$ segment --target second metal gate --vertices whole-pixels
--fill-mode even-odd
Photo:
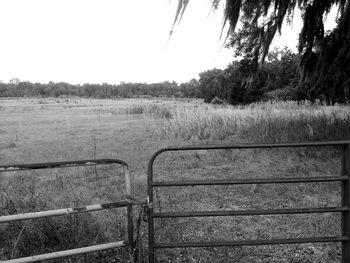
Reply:
[[[210,145],[170,147],[159,150],[154,154],[149,162],[148,169],[148,217],[149,251],[149,263],[156,262],[155,251],[160,249],[173,248],[200,247],[215,247],[250,246],[264,245],[285,244],[310,243],[337,242],[341,242],[342,246],[342,263],[350,263],[350,219],[349,215],[350,193],[349,176],[350,178],[350,141],[340,141],[336,142],[330,142],[271,144],[238,144]],[[205,150],[240,149],[251,149],[305,147],[319,147],[322,146],[332,146],[341,147],[342,151],[342,164],[340,176],[276,178],[236,179],[229,179],[172,181],[154,181],[154,172],[153,170],[154,162],[159,155],[165,152]],[[282,209],[250,210],[233,210],[201,211],[165,212],[154,212],[153,204],[154,202],[154,188],[165,187],[187,186],[210,185],[230,185],[253,184],[297,183],[316,182],[333,182],[338,181],[342,182],[341,197],[341,207],[304,208]],[[332,212],[337,212],[341,213],[342,221],[341,227],[342,231],[341,236],[335,237],[320,237],[281,239],[249,240],[234,240],[220,241],[198,242],[181,242],[169,243],[155,242],[154,218],[168,218],[234,216],[270,215],[289,214],[326,213]]]

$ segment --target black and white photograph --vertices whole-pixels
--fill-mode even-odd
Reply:
[[[53,263],[346,263],[350,262],[350,0],[0,0],[0,262],[9,263],[47,262]]]

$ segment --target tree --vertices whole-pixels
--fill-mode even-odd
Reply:
[[[191,79],[191,80],[185,83],[181,83],[179,86],[180,91],[184,94],[184,97],[198,97],[199,95],[199,81],[195,79]]]
[[[305,89],[309,99],[314,99],[324,95],[329,103],[350,101],[350,5],[350,0],[251,0],[226,0],[224,16],[224,27],[228,22],[229,26],[227,34],[228,46],[235,47],[236,54],[252,61],[256,71],[264,62],[269,50],[271,43],[277,32],[281,33],[282,26],[284,21],[291,22],[294,18],[294,12],[296,8],[301,9],[303,24],[299,39],[299,52],[301,56],[300,67],[300,80],[299,87]],[[332,8],[338,8],[337,26],[332,31],[324,32],[324,19],[329,13]],[[174,23],[180,20],[187,6],[188,0],[178,0],[178,8]],[[213,7],[217,8],[220,0],[213,0]],[[242,24],[241,29],[235,30],[239,19]]]
[[[223,70],[217,69],[213,69],[200,73],[199,76],[200,76],[199,83],[200,96],[204,99],[204,102],[209,103],[210,103],[213,98],[217,97],[221,99],[225,99],[227,96],[226,94],[227,90],[224,86],[223,84],[224,78],[224,74]]]
[[[210,102],[216,97],[226,101],[231,104],[242,104],[251,103],[263,99],[305,99],[304,93],[299,94],[295,88],[297,85],[297,70],[299,57],[288,48],[283,48],[282,50],[276,49],[269,53],[267,60],[264,64],[256,70],[253,59],[245,58],[234,61],[227,66],[224,71],[216,69],[210,70],[200,73],[200,86],[201,96],[206,102]]]
[[[291,86],[295,87],[298,83],[296,78],[297,76],[299,60],[299,56],[291,51],[289,48],[285,47],[281,50],[276,48],[267,55],[267,61],[264,65],[263,69],[267,75],[267,79],[265,85],[264,92],[268,92],[272,90],[279,89],[283,88],[287,86]]]

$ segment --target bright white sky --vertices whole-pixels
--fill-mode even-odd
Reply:
[[[23,81],[40,82],[45,83],[49,81],[76,83],[106,83],[117,84],[122,81],[131,82],[157,82],[174,80],[180,83],[198,77],[198,73],[215,67],[223,68],[233,60],[233,51],[223,48],[219,38],[223,15],[222,10],[209,14],[211,5],[209,0],[191,0],[180,25],[176,26],[169,43],[168,38],[177,7],[177,0],[20,0],[0,0],[0,7],[0,80],[7,82],[14,77]],[[300,30],[301,23],[295,22],[292,28],[286,28],[282,38],[275,39],[273,45],[282,47],[286,45],[296,51],[297,35]]]

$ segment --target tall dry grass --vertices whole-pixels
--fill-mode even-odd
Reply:
[[[203,105],[194,107],[178,108],[174,108],[168,109],[170,117],[166,118],[166,126],[161,129],[162,134],[170,138],[179,138],[192,141],[206,141],[211,142],[215,141],[232,142],[267,142],[271,143],[284,142],[309,141],[337,140],[350,139],[350,106],[336,106],[328,107],[308,102],[299,103],[293,102],[278,102],[272,103],[266,102],[264,103],[257,103],[246,106],[223,106]]]

